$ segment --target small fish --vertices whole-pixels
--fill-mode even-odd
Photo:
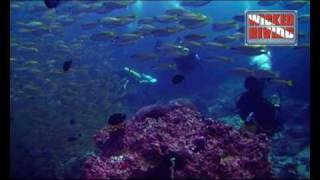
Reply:
[[[26,90],[37,91],[39,90],[39,88],[33,85],[27,84],[29,85],[25,85],[23,88]]]
[[[156,29],[155,26],[148,24],[144,24],[140,25],[138,28],[137,26],[137,30],[136,32],[141,34],[144,35],[148,35],[152,33],[154,29],[155,30]]]
[[[74,18],[70,17],[62,17],[64,16],[60,17],[60,19],[56,19],[60,22],[61,25],[65,26],[70,25],[74,23],[75,23],[76,20]]]
[[[171,8],[173,9],[169,9],[164,12],[169,15],[180,16],[186,12],[187,11],[181,8]]]
[[[116,34],[114,32],[108,31],[103,31],[105,32],[101,32],[93,34],[90,37],[90,39],[94,41],[101,41],[114,40],[112,39],[116,38]]]
[[[121,19],[120,18],[107,16],[107,17],[102,18],[99,22],[104,26],[107,27],[114,28],[112,27],[117,27],[122,25]]]
[[[20,48],[19,46],[17,50],[24,52],[30,53],[29,52],[31,53],[32,51],[32,53],[39,52],[38,48],[34,47],[28,47],[20,46]]]
[[[244,33],[245,32],[245,28],[246,27],[242,26],[238,28],[237,31],[237,32]]]
[[[84,30],[86,30],[95,29],[98,25],[98,23],[94,22],[90,23],[81,24],[81,28]]]
[[[281,0],[259,0],[258,3],[258,5],[263,6],[271,6],[275,4]]]
[[[168,31],[176,33],[181,32],[187,29],[186,28],[186,27],[182,25],[178,24],[175,25],[171,27],[167,27]]]
[[[16,58],[10,58],[10,62],[16,62],[17,61]]]
[[[238,39],[238,38],[231,35],[227,35],[225,36],[218,36],[214,38],[214,41],[220,43],[224,44],[226,43],[230,43]]]
[[[77,140],[77,137],[70,137],[66,140],[69,142],[72,142]]]
[[[260,69],[255,71],[254,72],[254,76],[258,78],[279,78],[280,74],[279,76],[279,72],[274,72],[270,70],[264,70]]]
[[[263,54],[267,54],[268,52],[268,50],[263,46],[237,46],[229,48],[234,52],[240,54],[251,56],[254,56]]]
[[[237,28],[237,23],[234,21],[226,21],[224,22],[216,23],[212,24],[212,30],[217,31],[224,31]]]
[[[164,15],[155,16],[154,18],[155,20],[156,21],[160,23],[169,23],[176,22],[178,19],[176,16],[164,14]]]
[[[74,119],[72,119],[69,121],[70,125],[74,125],[76,123]]]
[[[281,1],[280,5],[285,8],[291,10],[295,10],[300,9],[306,5],[310,3],[310,1],[308,0],[291,0],[289,1]]]
[[[269,83],[275,84],[273,85],[280,86],[291,87],[293,84],[293,80],[289,80],[277,79],[273,79],[269,81],[271,82]]]
[[[180,21],[178,22],[182,25],[183,25],[188,28],[199,28],[204,26],[208,24],[209,23],[209,19],[206,15],[199,13],[184,13],[180,18],[179,16]]]
[[[115,38],[114,43],[117,45],[127,45],[135,43],[140,39],[144,38],[144,37],[138,34],[132,33],[125,33],[116,37]]]
[[[157,54],[153,53],[136,53],[130,56],[130,57],[134,59],[143,61],[148,60],[156,60],[158,58]]]
[[[154,47],[154,51],[155,53],[159,53],[165,55],[175,55],[179,56],[182,55],[186,55],[189,51],[189,49],[183,46],[174,44],[166,43],[164,43],[160,40],[158,40],[155,45]]]
[[[296,46],[293,47],[294,50],[300,50],[304,49],[305,50],[309,50],[310,48],[310,44],[304,43],[306,44],[303,44]]]
[[[30,72],[35,73],[40,73],[43,72],[39,69],[31,69]]]
[[[144,17],[140,19],[136,22],[140,25],[145,24],[153,24],[151,23],[155,22],[154,18],[148,17]]]
[[[71,67],[72,63],[72,62],[70,59],[69,61],[65,61],[63,65],[63,69],[66,73],[67,70],[68,72]]]
[[[254,71],[250,69],[241,67],[237,67],[239,68],[234,68],[230,70],[230,73],[238,76],[252,76],[254,73]]]
[[[121,0],[123,1],[115,0],[107,0],[109,1],[105,1],[103,4],[103,6],[107,8],[112,10],[115,9],[120,9],[125,8],[129,5],[135,2],[135,0]]]
[[[181,2],[181,6],[190,7],[197,7],[204,6],[210,3],[212,0],[200,0],[194,1],[186,0]]]
[[[44,23],[40,21],[34,21],[36,20],[32,21],[31,21],[25,24],[24,23],[24,27],[29,28],[38,28],[43,27],[46,25]]]
[[[168,36],[176,33],[176,32],[167,28],[157,28],[159,29],[154,29],[151,33],[152,35],[157,37]]]
[[[229,36],[237,38],[238,39],[243,39],[244,37],[244,33],[236,32],[232,34]]]
[[[182,41],[181,44],[182,45],[188,48],[192,49],[201,48],[202,47],[202,43],[200,42],[189,40],[185,40],[187,41]]]
[[[15,9],[21,9],[21,6],[18,4],[12,4],[11,3],[10,8]]]
[[[188,34],[184,36],[184,39],[189,40],[196,41],[201,40],[207,38],[207,35],[201,34]]]
[[[235,15],[233,18],[233,20],[240,22],[244,22],[245,20],[245,16],[243,15]]]
[[[27,65],[38,64],[38,61],[32,60],[28,61],[25,63]]]
[[[302,14],[304,15],[300,15],[298,18],[298,21],[299,23],[303,23],[310,22],[310,14]]]
[[[206,42],[205,45],[206,48],[209,49],[213,50],[218,49],[229,49],[229,46],[225,45],[226,44],[219,43],[212,41],[210,42]]]
[[[44,2],[47,8],[52,9],[50,8],[55,8],[59,5],[60,1],[61,0],[44,0]]]
[[[172,79],[172,83],[174,84],[178,84],[182,82],[185,78],[183,75],[174,75]]]
[[[174,63],[163,63],[165,64],[161,64],[157,66],[155,66],[151,69],[156,70],[176,70],[176,64]]]
[[[298,39],[301,40],[299,39],[304,39],[311,36],[309,35],[311,34],[307,34],[303,32],[299,32],[298,35]]]
[[[134,14],[130,14],[132,15],[121,16],[117,16],[117,19],[118,17],[121,21],[121,25],[127,25],[135,21],[136,19],[136,15]]]
[[[203,27],[208,25],[209,23],[208,19],[204,20],[202,20],[198,22],[187,24],[183,24],[186,28],[193,29],[195,29]]]
[[[218,62],[228,63],[233,62],[233,58],[232,58],[225,56],[209,56],[204,59],[211,61]]]
[[[115,113],[111,115],[108,120],[108,124],[113,125],[117,125],[125,121],[126,119],[126,115],[122,113]]]

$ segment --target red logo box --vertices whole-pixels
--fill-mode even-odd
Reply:
[[[245,15],[246,19],[246,32],[245,45],[261,45],[296,46],[297,44],[297,12],[289,10],[282,11],[278,11],[272,10],[273,11],[257,10],[251,11],[246,11]]]

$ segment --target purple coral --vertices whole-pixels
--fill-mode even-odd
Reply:
[[[203,178],[216,179],[220,178],[229,179],[272,178],[271,167],[267,158],[269,150],[268,140],[263,134],[255,135],[248,132],[239,132],[216,121],[211,119],[205,119],[189,104],[180,103],[183,101],[173,101],[166,105],[154,105],[144,108],[137,113],[134,119],[115,127],[111,126],[106,127],[97,133],[94,137],[97,145],[102,151],[101,156],[89,156],[84,163],[82,167],[82,177],[88,179],[117,179],[140,178],[168,178],[173,177],[178,179],[185,178]]]

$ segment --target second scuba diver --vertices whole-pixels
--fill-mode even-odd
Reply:
[[[126,89],[128,84],[130,81],[134,81],[140,83],[146,83],[153,84],[157,82],[157,79],[149,75],[143,73],[139,73],[136,71],[128,67],[124,67],[123,71],[124,70],[126,75],[124,79],[122,80],[124,81],[123,88]]]
[[[266,133],[270,137],[272,136],[282,128],[282,122],[280,114],[280,101],[279,97],[275,96],[273,98],[273,102],[268,101],[263,95],[263,92],[267,84],[270,79],[258,79],[252,76],[250,76],[245,79],[244,86],[248,90],[242,93],[236,103],[237,109],[238,107],[240,117],[244,120],[244,127],[250,131],[256,133]]]

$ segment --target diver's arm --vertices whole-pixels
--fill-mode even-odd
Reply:
[[[261,78],[260,80],[263,84],[265,86],[269,84],[271,80],[276,79],[274,78]]]

